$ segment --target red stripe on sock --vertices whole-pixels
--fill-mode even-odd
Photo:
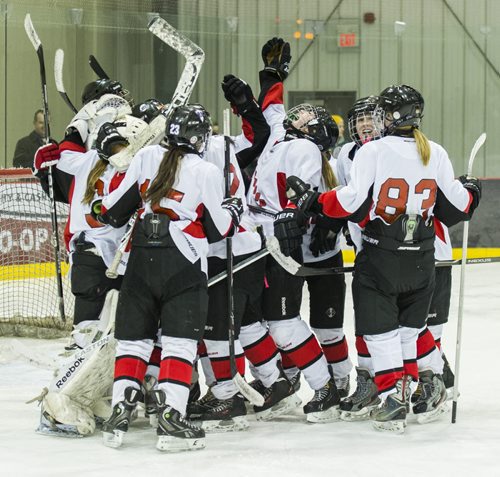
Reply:
[[[441,350],[441,339],[439,338],[435,340],[435,344],[438,349]]]
[[[375,383],[379,392],[379,393],[394,387],[396,382],[403,377],[404,374],[403,369],[391,369],[393,370],[388,370],[377,372],[374,378]]]
[[[318,360],[323,354],[318,342],[315,336],[311,334],[303,343],[290,350],[284,351],[294,364],[301,370],[306,368],[310,365]]]
[[[371,357],[366,343],[362,335],[357,335],[356,337],[355,344],[357,352],[358,355],[364,357]]]
[[[172,357],[168,357],[161,360],[158,381],[160,382],[171,381],[175,381],[190,387],[192,376],[193,367],[191,363],[181,358]]]
[[[267,362],[275,356],[277,352],[277,348],[275,343],[271,336],[267,332],[263,338],[252,344],[244,348],[244,352],[245,356],[254,366],[258,366],[266,362]]]
[[[329,364],[342,362],[348,358],[348,345],[345,336],[339,341],[334,343],[324,344],[321,345],[325,356]]]
[[[431,333],[427,327],[424,331],[420,333],[417,339],[416,347],[417,351],[417,359],[427,355],[435,348],[435,342],[433,337]]]
[[[404,374],[412,377],[414,381],[418,381],[419,377],[418,372],[418,366],[416,361],[404,361],[403,368]]]
[[[161,358],[161,352],[163,350],[159,347],[155,346],[151,354],[149,362],[149,365],[157,366],[158,367],[160,366]]]
[[[122,357],[117,357],[115,362],[114,379],[119,379],[128,378],[142,382],[144,378],[146,371],[147,367],[147,363],[143,360],[137,357],[129,356],[120,356]]]
[[[294,363],[290,357],[284,352],[280,350],[281,360],[282,368],[285,369],[289,369],[294,368],[296,367]]]
[[[232,378],[231,373],[229,356],[225,357],[219,358],[214,359],[210,358],[210,361],[215,378],[217,382],[226,381]],[[244,355],[236,355],[236,366],[237,370],[241,375],[245,375],[245,360]]]

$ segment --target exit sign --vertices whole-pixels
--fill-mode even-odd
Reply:
[[[345,47],[349,48],[358,47],[358,37],[356,33],[354,32],[351,32],[347,33],[339,33],[338,38],[338,46],[341,48],[345,48]]]

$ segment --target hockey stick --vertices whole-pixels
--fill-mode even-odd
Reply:
[[[54,249],[57,285],[59,312],[62,322],[66,321],[64,306],[62,279],[60,256],[60,249],[57,218],[57,211],[54,193],[54,187],[52,166],[48,166],[48,183],[49,197],[51,208],[52,233],[51,242]],[[25,17],[24,23],[25,31],[37,54],[39,62],[44,114],[45,134],[45,143],[48,144],[50,140],[50,131],[47,86],[44,60],[43,47],[31,20],[29,12]]]
[[[457,323],[456,351],[455,358],[455,377],[453,391],[452,413],[451,422],[456,424],[457,407],[457,403],[459,392],[458,391],[460,364],[462,327],[463,317],[463,309],[464,295],[467,248],[468,248],[468,241],[469,221],[465,221],[463,228],[462,251],[462,257],[460,281],[459,296],[458,318]],[[486,133],[482,133],[476,141],[471,151],[466,175],[471,176],[474,161],[477,153],[484,143],[486,139]]]
[[[89,64],[92,69],[95,73],[100,79],[110,79],[110,78],[97,60],[94,55],[90,55],[89,58]]]
[[[120,171],[126,170],[133,157],[139,150],[148,145],[153,144],[158,144],[165,133],[165,127],[166,119],[173,109],[179,106],[187,103],[192,92],[204,61],[205,55],[202,49],[197,45],[178,31],[163,19],[159,17],[155,17],[150,23],[148,27],[151,32],[163,42],[185,57],[186,63],[172,98],[171,102],[166,109],[152,121],[146,129],[132,140],[130,145],[118,153],[110,157],[110,163]]]
[[[264,402],[264,397],[247,383],[240,374],[236,366],[235,347],[235,323],[234,310],[233,281],[233,264],[232,237],[227,237],[226,242],[227,278],[227,302],[228,324],[228,337],[229,347],[230,369],[232,380],[243,396],[256,406],[263,406]],[[231,140],[229,136],[230,132],[230,110],[226,108],[223,113],[224,149],[224,168],[225,190],[225,197],[229,198],[231,195],[230,191],[231,187]]]
[[[62,49],[58,49],[55,54],[54,67],[54,75],[55,79],[56,87],[60,95],[65,102],[71,110],[75,113],[79,112],[78,111],[71,101],[66,92],[64,87],[63,80],[64,51]]]

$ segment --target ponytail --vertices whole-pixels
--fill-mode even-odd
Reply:
[[[89,174],[87,180],[87,184],[85,192],[82,203],[90,205],[94,198],[96,190],[96,183],[106,170],[108,163],[106,160],[100,158],[95,165]]]
[[[418,128],[413,129],[413,134],[416,142],[417,150],[424,166],[428,166],[430,159],[430,152],[431,154],[430,144],[427,138]]]
[[[324,152],[321,154],[322,158],[322,177],[326,186],[327,190],[331,190],[335,188],[338,184],[338,183],[333,170],[329,162],[329,158],[330,156],[329,152]]]
[[[166,197],[168,193],[172,188],[177,178],[177,175],[181,160],[184,156],[185,152],[177,147],[173,147],[166,150],[160,165],[156,176],[149,187],[143,195],[143,200],[148,201],[152,204],[158,204],[162,198]]]

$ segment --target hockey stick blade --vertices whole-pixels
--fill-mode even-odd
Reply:
[[[34,28],[31,18],[30,14],[29,13],[25,15],[24,25],[26,33],[34,48],[37,52],[41,46],[41,42]]]
[[[469,160],[467,172],[467,173],[469,177],[472,173],[473,164],[475,160],[475,158],[479,150],[485,142],[487,136],[485,132],[483,132],[478,138],[475,143],[471,151],[470,157]]]
[[[251,403],[256,406],[260,407],[264,405],[264,397],[257,391],[249,385],[238,372],[232,379],[232,380],[243,396]]]
[[[63,80],[64,51],[61,48],[56,51],[54,62],[54,76],[57,90],[64,101],[71,110],[75,113],[79,112],[78,111],[71,101],[66,92],[64,87]]]
[[[89,64],[91,68],[97,76],[101,79],[110,79],[109,75],[106,73],[100,64],[97,60],[94,55],[90,55],[89,58]]]

